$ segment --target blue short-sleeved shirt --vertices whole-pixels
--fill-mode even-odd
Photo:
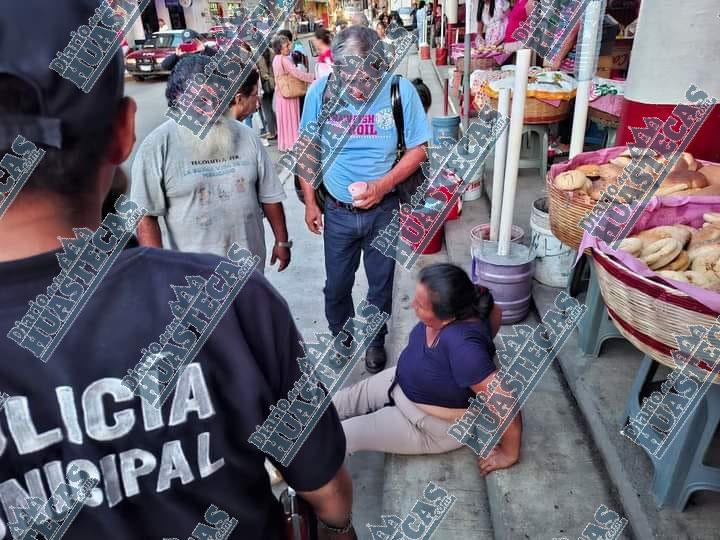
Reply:
[[[333,164],[324,175],[324,184],[332,196],[343,202],[353,202],[347,187],[354,182],[378,180],[390,171],[396,159],[397,134],[391,106],[390,77],[387,82],[344,146],[337,155]],[[423,107],[416,90],[410,81],[400,78],[400,96],[403,107],[404,129],[406,147],[411,148],[430,141],[431,133]],[[306,94],[300,126],[301,130],[313,121],[317,121],[322,108],[322,100],[328,77],[323,77],[311,85]],[[355,119],[348,114],[335,114],[328,120],[346,126]],[[360,110],[351,105],[347,107],[355,114]],[[323,149],[323,162],[328,159],[329,153]]]
[[[400,356],[396,372],[397,382],[404,393],[412,402],[451,408],[467,408],[469,398],[474,396],[471,386],[481,382],[496,369],[493,360],[495,349],[492,341],[489,322],[485,321],[456,321],[442,330],[437,344],[433,347],[428,347],[426,343],[426,327],[422,322],[418,323],[411,332],[407,346]]]

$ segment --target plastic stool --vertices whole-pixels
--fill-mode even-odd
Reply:
[[[583,354],[594,358],[598,357],[602,343],[608,339],[617,338],[625,339],[616,327],[610,318],[605,304],[602,298],[593,264],[588,264],[590,277],[584,302],[587,306],[587,311],[578,324],[578,345]]]
[[[694,491],[705,490],[720,491],[720,468],[707,466],[703,462],[704,457],[713,441],[713,436],[720,422],[720,386],[712,383],[692,414],[678,431],[662,458],[658,458],[650,453],[643,447],[652,462],[654,470],[653,484],[651,489],[658,508],[667,506],[681,512],[684,510],[690,496]],[[659,365],[650,357],[646,355],[642,362],[630,392],[625,413],[626,422],[640,411],[640,401],[651,394],[650,385]]]
[[[548,130],[547,125],[541,124],[525,124],[522,131],[523,137],[522,150],[526,150],[525,157],[521,157],[519,161],[519,168],[539,168],[541,179],[544,179],[547,172],[548,148],[549,143],[548,138]]]

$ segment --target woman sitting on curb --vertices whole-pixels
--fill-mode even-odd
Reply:
[[[495,348],[492,340],[500,326],[501,313],[487,289],[474,285],[462,268],[449,264],[436,264],[424,268],[420,273],[412,305],[420,322],[411,331],[407,345],[401,354],[397,366],[383,371],[337,393],[333,401],[341,420],[346,437],[348,454],[363,450],[403,454],[431,454],[448,452],[464,446],[447,433],[451,426],[468,408],[468,400],[479,392],[486,391],[496,372],[493,360]],[[478,465],[483,475],[495,470],[510,467],[518,461],[522,426],[519,412],[487,459],[478,458]]]

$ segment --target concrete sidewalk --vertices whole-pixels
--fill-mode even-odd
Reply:
[[[526,538],[577,537],[599,504],[604,504],[628,519],[627,536],[636,538],[693,539],[718,539],[720,527],[720,493],[696,492],[683,513],[668,509],[658,510],[650,492],[653,472],[650,461],[641,449],[619,434],[628,393],[643,355],[623,339],[607,341],[598,359],[581,356],[574,332],[524,409],[523,453],[520,464],[506,471],[490,474],[487,489],[495,538]],[[489,221],[489,201],[480,200],[464,205],[462,219],[447,224],[445,238],[450,260],[470,271],[469,230],[473,225]],[[525,230],[524,244],[530,241],[530,216],[533,200],[547,195],[544,182],[536,170],[520,170],[513,222]],[[538,315],[546,312],[559,290],[534,282],[534,306]],[[716,444],[705,461],[717,467],[720,453]],[[492,157],[488,157],[484,183],[489,190],[492,177]],[[442,66],[434,71],[440,78],[447,68]]]

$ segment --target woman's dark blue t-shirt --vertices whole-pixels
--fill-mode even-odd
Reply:
[[[402,390],[412,402],[451,408],[466,408],[470,397],[475,395],[470,387],[482,381],[496,369],[492,359],[496,350],[492,341],[489,322],[485,321],[457,321],[442,329],[435,347],[428,347],[426,343],[426,326],[420,321],[411,332],[407,346],[399,358],[396,374],[397,381]]]

